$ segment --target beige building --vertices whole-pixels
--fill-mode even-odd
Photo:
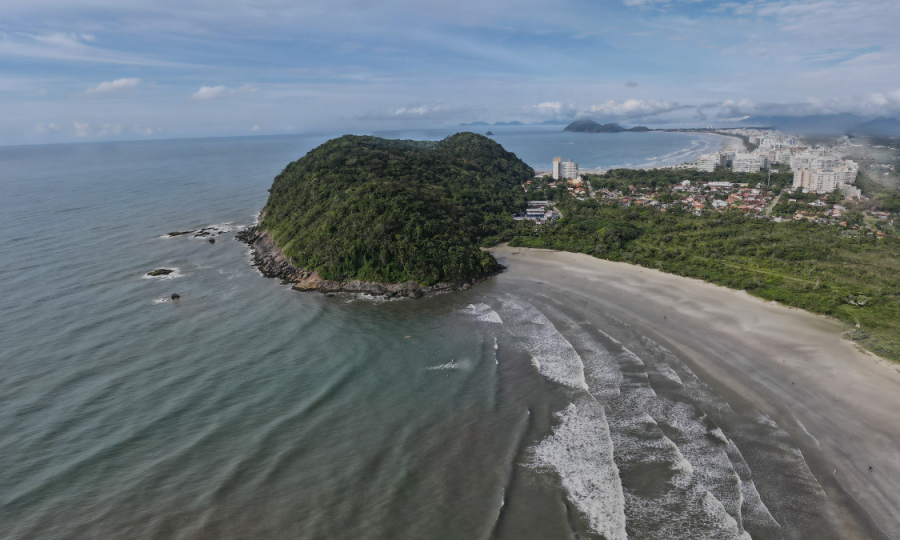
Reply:
[[[756,153],[736,153],[732,162],[732,169],[734,172],[749,173],[754,173],[758,172],[763,168],[767,166],[767,157]]]

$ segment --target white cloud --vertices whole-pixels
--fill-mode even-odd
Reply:
[[[446,110],[447,106],[434,106],[420,105],[422,106],[410,107],[402,107],[391,111],[391,116],[402,118],[416,118],[431,117]]]
[[[239,87],[230,89],[223,85],[213,86],[201,86],[201,88],[190,97],[201,100],[214,99],[231,95],[247,95],[259,92],[259,88],[258,88],[248,84]]]
[[[224,94],[227,90],[225,86],[201,86],[201,88],[191,96],[194,99],[203,100],[214,99],[219,97]]]
[[[81,123],[77,121],[74,121],[75,135],[78,137],[84,137],[88,136],[88,131],[90,126],[89,123]]]
[[[187,67],[188,64],[162,61],[133,54],[108,50],[90,43],[96,42],[96,37],[90,34],[60,33],[51,33],[41,34],[22,32],[0,32],[0,57],[27,58],[61,61],[87,62],[168,67]]]
[[[141,79],[137,78],[124,78],[111,81],[105,81],[87,90],[87,93],[91,94],[96,93],[105,93],[121,91],[135,88],[141,83]]]
[[[59,127],[56,123],[52,123],[47,125],[42,124],[38,124],[37,123],[36,128],[39,132],[54,131],[59,131]]]
[[[258,125],[254,125],[251,130],[253,132],[258,132],[260,130],[260,126],[257,124]]]
[[[653,116],[681,109],[688,107],[677,103],[663,101],[629,99],[619,103],[613,100],[610,100],[600,105],[594,105],[587,108],[586,112],[609,117],[626,118]]]
[[[110,124],[104,124],[101,128],[97,136],[99,137],[112,135],[119,136],[122,132],[122,126],[117,124],[116,125]]]
[[[726,101],[720,104],[717,118],[739,118],[751,116],[799,116],[843,114],[847,113],[870,117],[883,116],[895,117],[900,115],[900,89],[888,92],[878,92],[867,95],[841,99],[834,98],[830,99],[811,97],[801,101],[781,103],[769,102],[760,103],[747,99]]]

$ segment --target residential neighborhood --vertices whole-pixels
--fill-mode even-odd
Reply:
[[[569,197],[582,201],[591,199],[627,207],[652,207],[661,211],[684,210],[699,214],[704,211],[723,212],[740,212],[753,217],[775,221],[800,220],[836,225],[881,237],[894,233],[895,214],[866,209],[865,198],[855,184],[860,166],[853,161],[841,158],[842,148],[850,142],[846,136],[830,146],[805,145],[795,137],[772,130],[735,129],[722,132],[744,139],[753,149],[747,152],[723,151],[702,156],[693,162],[676,166],[646,170],[694,175],[692,179],[672,183],[660,181],[619,185],[611,179],[620,172],[615,170],[598,173],[579,173],[577,164],[554,157],[552,174],[538,176],[522,185],[526,193],[537,195],[552,194],[557,199]],[[514,215],[517,220],[531,220],[540,225],[560,217],[551,200],[530,201],[528,212]],[[722,175],[736,181],[722,181]]]

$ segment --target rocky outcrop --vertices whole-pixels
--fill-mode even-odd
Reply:
[[[236,239],[250,245],[254,253],[254,264],[265,277],[279,279],[285,284],[293,284],[292,290],[303,291],[316,291],[329,294],[339,292],[369,294],[377,296],[419,298],[426,294],[459,290],[467,290],[474,284],[489,278],[494,274],[471,280],[454,283],[439,283],[429,286],[422,286],[414,281],[392,284],[356,280],[342,281],[327,280],[320,276],[318,272],[296,267],[279,249],[267,231],[260,231],[256,226],[238,232]]]
[[[155,277],[168,275],[173,273],[175,271],[171,269],[159,268],[161,269],[156,269],[151,271],[147,273],[148,276]]]

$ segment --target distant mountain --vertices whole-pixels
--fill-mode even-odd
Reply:
[[[872,120],[859,115],[844,113],[842,114],[805,116],[801,117],[768,116],[747,118],[740,123],[747,125],[762,126],[769,126],[786,132],[802,134],[840,135],[850,133],[866,135],[879,135],[900,136],[900,123],[897,119],[882,117]]]
[[[494,125],[497,126],[518,126],[525,125],[521,122],[517,121],[513,121],[509,122],[495,122]]]
[[[900,120],[893,118],[884,118],[882,117],[865,123],[857,127],[853,132],[864,135],[899,136],[900,136]]]
[[[584,118],[573,122],[564,128],[564,131],[571,132],[598,133],[640,132],[650,131],[649,127],[639,126],[631,128],[625,128],[616,123],[600,124],[588,118]]]
[[[489,126],[490,124],[486,122],[480,121],[473,121],[475,122],[465,123],[460,123],[459,126],[464,126],[462,127],[469,126]]]

